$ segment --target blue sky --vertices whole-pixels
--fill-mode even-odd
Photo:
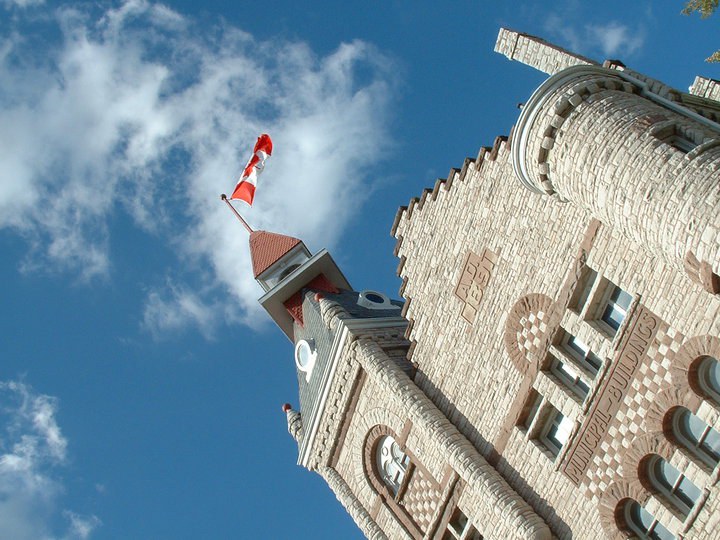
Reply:
[[[500,25],[535,34],[596,59],[621,58],[627,65],[685,90],[697,73],[720,79],[720,68],[702,61],[720,45],[717,20],[680,16],[681,1],[407,2],[202,2],[55,3],[32,0],[0,0],[0,320],[0,538],[33,539],[357,538],[360,533],[319,477],[296,466],[296,447],[286,430],[283,402],[298,404],[291,345],[256,305],[261,292],[252,279],[245,233],[218,198],[232,188],[259,132],[270,132],[275,144],[252,209],[244,213],[253,226],[301,237],[313,251],[328,246],[355,288],[374,288],[395,295],[399,285],[389,232],[397,207],[510,129],[518,114],[516,103],[525,101],[544,76],[491,52]]]

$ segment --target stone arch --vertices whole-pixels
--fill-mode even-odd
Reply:
[[[384,426],[389,434],[402,443],[400,447],[404,447],[404,441],[400,437],[403,431],[404,420],[389,410],[381,406],[377,406],[367,411],[363,415],[358,417],[358,428],[354,432],[352,441],[346,440],[346,444],[350,444],[355,476],[364,480],[364,488],[378,494],[378,486],[371,482],[372,475],[368,474],[366,458],[367,442],[371,436],[380,437],[384,434],[372,433],[379,426]]]
[[[505,347],[511,360],[520,373],[524,375],[537,372],[560,320],[556,304],[550,297],[539,293],[534,293],[522,297],[513,305],[505,323],[504,341]]]
[[[696,394],[692,392],[687,380],[683,380],[656,395],[649,407],[646,418],[646,424],[648,432],[661,432],[668,433],[667,419],[669,411],[670,412],[678,407],[684,407],[694,414],[697,412],[703,400]]]
[[[367,433],[364,439],[362,461],[364,474],[371,484],[372,488],[406,531],[412,538],[419,539],[423,537],[430,524],[432,513],[428,516],[427,508],[422,503],[423,495],[436,498],[440,496],[439,485],[420,465],[416,458],[406,447],[403,434],[399,435],[388,426],[380,424],[372,427]],[[409,459],[404,478],[396,492],[383,481],[381,472],[378,468],[376,456],[381,442],[387,436],[391,437]],[[418,494],[418,479],[424,488],[423,493]],[[433,484],[428,490],[426,485],[428,480]]]
[[[391,436],[396,442],[400,438],[392,429],[385,425],[380,424],[375,426],[368,431],[364,439],[362,463],[365,477],[368,478],[375,492],[385,499],[394,497],[387,486],[382,482],[380,472],[377,468],[377,465],[375,457],[378,441],[385,436]],[[400,447],[404,450],[402,443]]]
[[[658,455],[670,463],[675,447],[666,437],[664,433],[661,431],[648,433],[638,436],[633,440],[621,459],[623,475],[625,481],[636,489],[642,489],[649,495],[650,491],[645,487],[649,484],[642,466],[644,461],[654,455]],[[642,500],[636,499],[642,505],[645,499]]]
[[[598,502],[598,511],[601,525],[607,537],[612,540],[623,540],[627,537],[628,533],[623,514],[624,506],[631,498],[643,506],[651,494],[641,485],[627,481],[623,479],[618,479],[610,484],[602,493]]]
[[[670,372],[673,384],[678,385],[684,381],[694,393],[702,398],[708,397],[700,386],[698,379],[698,369],[701,359],[705,357],[710,356],[720,360],[720,338],[708,335],[694,337],[688,340],[680,347],[670,368]]]

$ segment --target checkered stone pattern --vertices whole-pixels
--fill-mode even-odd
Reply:
[[[534,358],[543,351],[546,334],[548,328],[547,324],[548,314],[542,310],[536,313],[531,311],[527,316],[520,319],[520,328],[516,333],[517,340],[520,348],[528,359]]]
[[[608,435],[602,443],[589,468],[591,473],[585,482],[586,496],[595,501],[611,482],[617,473],[621,473],[621,460],[624,452],[636,435],[644,433],[644,419],[652,401],[658,393],[666,388],[671,382],[669,369],[675,355],[686,337],[666,324],[662,323],[647,353],[645,360],[640,366],[631,387],[626,394],[623,405],[608,429]]]
[[[424,474],[420,468],[416,468],[411,477],[406,491],[402,500],[402,504],[412,518],[422,531],[427,531],[431,525],[440,503],[441,494],[435,481]]]

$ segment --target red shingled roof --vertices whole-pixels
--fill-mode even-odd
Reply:
[[[297,245],[301,243],[300,239],[265,231],[253,231],[250,236],[250,251],[252,260],[254,277],[256,278],[284,255]]]

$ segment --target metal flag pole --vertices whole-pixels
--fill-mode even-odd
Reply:
[[[248,233],[252,234],[254,231],[248,224],[245,220],[237,211],[227,198],[226,194],[221,194],[221,198],[228,206],[237,218],[242,224],[248,232]]]

